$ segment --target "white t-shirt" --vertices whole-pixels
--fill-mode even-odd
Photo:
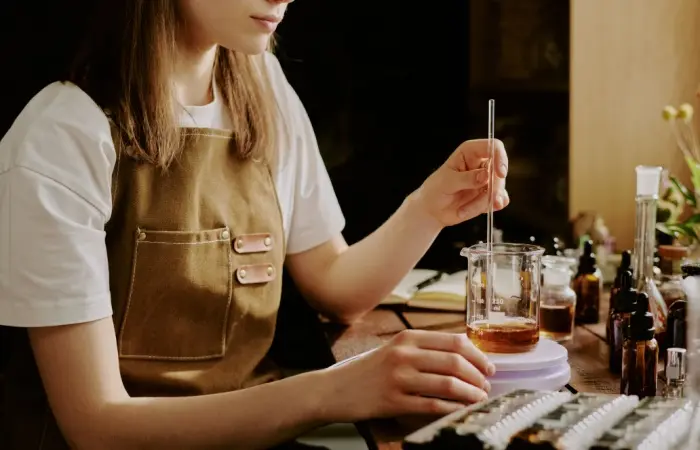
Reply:
[[[111,214],[111,182],[116,156],[108,120],[103,112],[86,93],[73,84],[56,82],[46,87],[29,102],[0,143],[0,325],[31,327],[60,325],[85,322],[109,317],[112,313],[104,226]],[[291,133],[279,150],[275,182],[282,213],[288,254],[303,252],[327,241],[342,231],[345,221],[319,150],[309,118],[298,97],[288,82],[276,58],[268,53],[266,59],[277,98]],[[218,93],[213,102],[205,106],[187,107],[181,118],[181,126],[225,128],[230,120]]]

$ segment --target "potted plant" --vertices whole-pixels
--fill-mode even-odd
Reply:
[[[700,150],[697,136],[692,123],[694,111],[690,104],[685,103],[679,107],[667,106],[663,109],[662,117],[669,125],[676,139],[677,146],[682,153],[690,174],[690,179],[692,186],[686,186],[677,176],[664,172],[659,203],[657,219],[657,230],[671,237],[680,244],[688,246],[696,251],[700,246]]]

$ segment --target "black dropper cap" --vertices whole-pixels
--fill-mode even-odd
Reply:
[[[618,268],[617,272],[617,276],[620,277],[622,274],[624,272],[631,269],[631,252],[628,250],[626,250],[622,252],[621,257],[621,262]]]
[[[687,278],[689,276],[696,276],[700,275],[700,263],[694,262],[692,263],[686,263],[682,265],[682,268],[683,278]]]
[[[635,308],[631,315],[629,326],[629,338],[634,341],[644,341],[653,339],[655,335],[654,317],[649,310],[649,298],[647,294],[643,292],[636,295],[637,300]]]
[[[593,249],[593,240],[588,240],[584,242],[583,249],[582,253],[579,259],[579,266],[578,270],[579,274],[591,274],[595,272],[597,268],[596,258]]]
[[[613,300],[613,307],[616,312],[632,312],[635,310],[635,306],[637,299],[637,290],[633,288],[633,275],[631,270],[627,270],[622,272],[619,278],[619,290]]]

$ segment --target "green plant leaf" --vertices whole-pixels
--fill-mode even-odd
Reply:
[[[686,236],[692,237],[695,241],[696,241],[700,240],[700,238],[697,233],[695,228],[692,224],[688,224],[684,223],[683,224],[679,224],[677,225],[679,229],[683,230]]]
[[[656,225],[656,229],[667,235],[672,236],[677,238],[684,237],[688,238],[696,242],[700,242],[700,238],[697,233],[694,224],[682,223],[664,224],[660,223]]]
[[[677,233],[673,231],[669,228],[667,224],[663,223],[657,223],[656,225],[656,229],[661,232],[667,235],[675,238]]]
[[[670,176],[669,179],[677,191],[681,193],[685,199],[687,204],[693,207],[697,207],[697,199],[695,193],[690,191],[679,179],[674,176]]]
[[[684,224],[692,225],[700,223],[700,213],[696,213],[684,220],[683,223]]]
[[[686,158],[686,162],[689,168],[691,175],[691,180],[694,188],[694,192],[696,193],[700,192],[700,163],[692,158]],[[695,204],[692,205],[695,206]]]

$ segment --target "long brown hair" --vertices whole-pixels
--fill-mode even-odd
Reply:
[[[83,49],[79,53],[67,79],[80,87],[100,106],[108,112],[119,130],[116,145],[120,148],[129,148],[130,155],[165,168],[176,158],[181,148],[182,136],[177,124],[170,80],[176,55],[178,27],[182,25],[176,0],[101,0]],[[214,70],[218,86],[230,113],[236,153],[243,158],[270,158],[277,143],[276,105],[262,55],[249,56],[219,47]]]

